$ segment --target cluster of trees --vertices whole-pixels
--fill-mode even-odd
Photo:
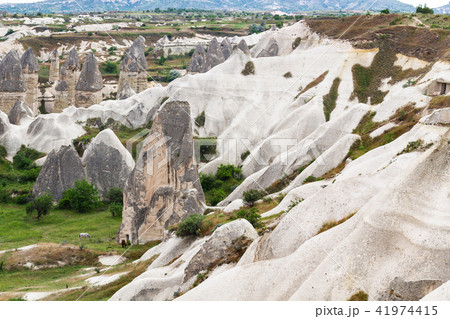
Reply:
[[[113,217],[117,216],[120,217],[122,213],[123,205],[123,191],[119,188],[111,188],[106,197],[106,201],[102,201],[98,193],[98,189],[93,185],[84,179],[79,181],[76,181],[74,187],[70,188],[63,192],[63,196],[56,206],[59,209],[72,209],[79,213],[85,213],[97,209],[103,204],[109,204],[110,211]],[[29,215],[36,214],[37,220],[39,221],[41,217],[48,214],[54,206],[54,201],[52,196],[50,193],[46,193],[33,199],[26,206],[26,210]]]

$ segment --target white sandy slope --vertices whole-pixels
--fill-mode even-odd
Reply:
[[[450,200],[448,196],[450,181],[450,148],[448,127],[420,126],[414,134],[435,139],[435,146],[424,152],[414,152],[399,156],[386,167],[377,167],[372,164],[385,162],[379,159],[374,163],[379,154],[373,151],[353,162],[333,184],[320,191],[297,206],[285,217],[269,238],[270,251],[274,259],[260,261],[232,269],[206,281],[184,295],[179,299],[190,300],[345,300],[360,289],[366,291],[372,299],[378,299],[396,276],[408,281],[431,279],[449,281],[448,257],[450,253],[450,222],[449,215]],[[317,236],[312,237],[324,221],[342,218],[345,210],[358,213],[348,221]],[[370,174],[366,172],[364,177],[358,177],[357,171],[364,172],[370,162],[372,167]],[[391,145],[391,152],[398,152],[403,145]],[[350,204],[338,198],[353,195]],[[319,201],[329,201],[320,206]],[[316,197],[319,202],[311,203]]]

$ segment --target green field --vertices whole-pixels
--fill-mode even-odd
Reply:
[[[115,237],[121,222],[121,218],[116,217],[112,217],[109,211],[104,208],[100,210],[82,214],[67,210],[52,210],[49,215],[45,216],[38,222],[34,216],[26,215],[25,206],[8,204],[0,204],[0,250],[15,248],[37,243],[73,244],[80,245],[79,233],[86,232],[91,235],[92,240],[87,242],[83,242],[87,248],[103,251],[107,251],[121,249],[115,242]]]

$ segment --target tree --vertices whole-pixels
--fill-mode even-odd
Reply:
[[[84,213],[90,210],[94,209],[98,207],[100,203],[100,198],[98,195],[98,190],[91,184],[87,180],[83,179],[83,180],[75,182],[75,186],[64,191],[63,197],[59,203],[59,207],[64,207],[71,208],[75,210],[80,213]]]
[[[242,170],[239,168],[231,164],[221,164],[218,168],[216,174],[216,178],[220,180],[225,181],[232,178],[239,179],[241,178],[242,174]]]
[[[181,237],[194,236],[199,236],[201,235],[201,231],[202,223],[205,217],[205,216],[198,214],[193,214],[188,216],[179,224],[176,232],[177,236]]]
[[[379,12],[382,14],[390,14],[390,12],[388,8],[384,9]]]
[[[108,192],[106,196],[109,202],[111,203],[115,203],[122,204],[123,202],[123,190],[119,188],[111,188]]]
[[[422,7],[420,4],[416,9],[416,13],[428,14],[432,14],[434,13],[433,9],[429,8],[426,4]]]
[[[37,220],[39,221],[41,217],[48,214],[53,206],[53,200],[52,196],[48,193],[47,193],[35,198],[35,199],[27,204],[26,209],[27,214],[32,214],[35,210],[37,213]]]
[[[243,195],[243,199],[245,204],[251,207],[253,207],[256,201],[262,198],[265,195],[260,191],[255,189],[251,189],[249,190],[244,192]]]
[[[179,71],[175,70],[171,70],[169,74],[169,81],[171,81],[181,76],[181,73]]]
[[[106,72],[111,74],[115,74],[119,73],[118,65],[114,62],[110,61],[107,61],[105,64],[105,70]]]
[[[113,217],[117,217],[115,216],[121,217],[122,215],[123,205],[120,203],[113,202],[110,206],[110,212]]]

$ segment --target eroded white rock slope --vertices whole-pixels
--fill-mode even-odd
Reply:
[[[187,276],[189,266],[196,255],[204,249],[214,252],[213,237],[231,231],[220,226],[210,238],[191,240],[171,237],[147,252],[143,259],[155,258],[148,270],[116,294],[112,300],[161,300],[178,298],[183,300],[345,300],[360,290],[367,292],[370,299],[389,299],[389,289],[403,282],[417,299],[424,297],[427,291],[450,280],[450,139],[448,109],[424,113],[424,118],[409,131],[389,144],[379,147],[348,163],[336,178],[302,185],[307,176],[319,177],[340,164],[345,158],[351,145],[359,137],[352,132],[367,112],[376,112],[373,121],[386,121],[400,108],[412,102],[416,108],[426,107],[432,98],[421,94],[439,73],[450,72],[449,63],[436,61],[416,85],[404,88],[407,79],[392,85],[385,79],[381,88],[389,93],[379,105],[362,104],[351,98],[353,87],[352,66],[358,63],[364,66],[370,65],[378,50],[358,50],[346,42],[324,39],[313,33],[301,22],[288,28],[263,34],[248,55],[237,49],[227,61],[202,74],[187,75],[174,81],[166,87],[155,87],[122,101],[107,101],[86,109],[69,108],[61,114],[43,115],[12,126],[3,113],[0,118],[0,143],[6,146],[10,158],[23,143],[46,153],[84,133],[82,125],[88,118],[99,117],[104,121],[111,118],[133,128],[141,126],[154,116],[165,98],[190,102],[192,119],[205,112],[206,121],[203,127],[193,125],[195,136],[218,138],[218,156],[199,170],[212,174],[221,163],[242,164],[246,180],[218,206],[225,206],[232,202],[227,211],[240,206],[243,192],[251,188],[264,188],[301,167],[308,166],[282,191],[287,195],[279,205],[264,215],[269,216],[287,211],[292,200],[304,200],[281,218],[281,222],[270,232],[261,237],[253,235],[247,224],[235,224],[252,242],[240,260],[209,267],[208,278],[191,290],[197,276]],[[337,76],[341,79],[336,106],[327,122],[323,110],[323,96],[328,94],[333,81]],[[395,65],[416,69],[428,66],[427,62],[399,55]],[[280,45],[279,56],[258,58],[255,51],[264,49],[273,39]],[[419,139],[429,148],[401,154],[408,144]],[[323,224],[352,216],[336,227],[317,235]],[[255,75],[243,76],[241,72],[249,60],[255,65]],[[425,298],[443,298],[447,291],[445,287]],[[298,94],[322,74],[324,79],[304,92]],[[302,37],[301,45],[292,52],[292,40]],[[247,150],[252,153],[243,162],[240,155]],[[289,71],[293,77],[284,76]]]

